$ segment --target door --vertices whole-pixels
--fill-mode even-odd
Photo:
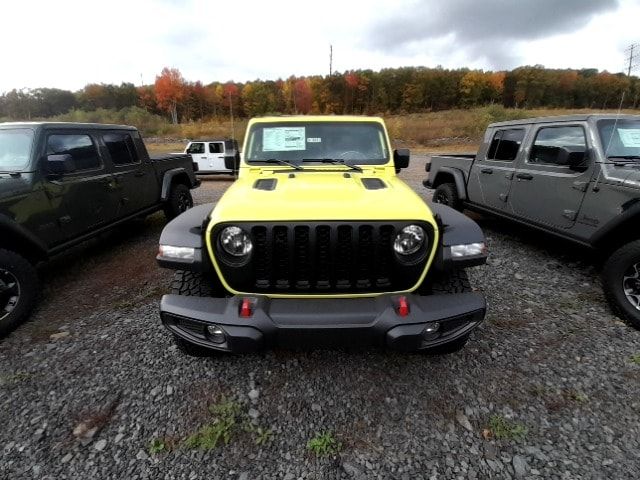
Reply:
[[[210,171],[208,155],[205,147],[205,143],[201,142],[193,142],[187,147],[186,153],[191,155],[193,161],[197,163],[200,172],[205,172]]]
[[[209,149],[208,151],[210,170],[222,172],[227,171],[225,164],[225,155],[224,142],[209,142]]]
[[[543,224],[563,229],[573,227],[592,174],[593,163],[587,160],[588,143],[584,124],[565,125],[537,126],[533,134],[533,141],[517,168],[510,198],[510,204],[515,215]],[[583,161],[582,167],[578,168],[568,166],[568,162],[576,164],[576,160]]]
[[[151,163],[142,160],[137,151],[131,133],[127,131],[110,131],[102,134],[102,141],[106,150],[108,158],[112,166],[113,175],[118,189],[120,202],[118,214],[118,218],[127,216],[151,206],[157,203],[159,197],[155,189],[150,187],[157,184]]]
[[[56,208],[57,220],[67,240],[74,238],[111,222],[116,218],[119,206],[119,196],[113,176],[107,170],[98,150],[97,138],[91,134],[60,130],[47,133],[46,140],[46,155],[69,154],[74,162],[74,171],[58,177],[46,176],[45,189],[52,203]]]
[[[508,211],[508,199],[512,181],[515,171],[515,161],[521,153],[521,148],[526,132],[525,128],[509,128],[496,130],[484,154],[481,150],[472,166],[468,184],[469,196],[473,201],[497,210]]]

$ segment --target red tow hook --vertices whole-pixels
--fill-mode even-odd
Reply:
[[[396,312],[400,317],[406,317],[409,313],[409,305],[406,297],[405,296],[401,296],[398,300],[398,306]]]
[[[251,300],[245,297],[242,301],[240,309],[240,317],[247,318],[252,316]]]

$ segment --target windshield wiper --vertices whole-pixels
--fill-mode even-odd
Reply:
[[[630,159],[628,160],[640,159],[640,155],[611,155],[606,158],[613,159]]]
[[[291,163],[290,162],[278,159],[268,159],[264,160],[259,160],[260,162],[269,163],[273,163],[290,167],[296,170],[304,170],[301,166]]]
[[[362,172],[363,171],[361,167],[347,163],[342,159],[322,158],[324,159],[303,159],[302,162],[316,162],[327,163],[335,165],[343,165],[354,171]]]

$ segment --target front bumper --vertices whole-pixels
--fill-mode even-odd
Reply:
[[[485,317],[486,305],[484,297],[476,292],[458,294],[424,296],[412,295],[383,295],[371,298],[324,299],[275,299],[262,296],[235,296],[228,298],[216,298],[169,295],[163,296],[161,303],[161,319],[166,328],[176,335],[197,345],[217,350],[232,352],[251,352],[273,347],[294,348],[326,348],[350,346],[378,346],[403,351],[418,351],[443,345],[463,337],[480,324]],[[213,343],[205,328],[210,325],[217,325],[225,331],[224,343]],[[240,317],[242,299],[251,299],[251,317]],[[410,312],[404,317],[397,313],[400,297],[406,297]],[[423,336],[425,327],[439,321],[439,336]]]

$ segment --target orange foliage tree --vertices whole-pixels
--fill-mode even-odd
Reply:
[[[177,105],[181,102],[185,95],[185,82],[181,74],[178,69],[165,67],[162,71],[160,75],[156,77],[155,86],[155,93],[158,106],[163,110],[168,112],[171,116],[171,119],[174,124],[178,124]]]

